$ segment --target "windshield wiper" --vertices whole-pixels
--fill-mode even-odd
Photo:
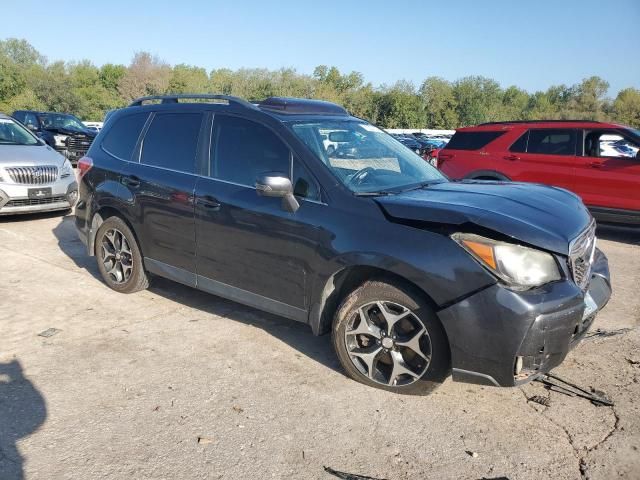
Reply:
[[[354,195],[360,197],[383,196],[390,195],[391,195],[395,193],[396,192],[384,191],[373,191],[371,192],[354,192]]]

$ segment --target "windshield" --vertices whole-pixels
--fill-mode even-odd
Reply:
[[[66,114],[46,114],[39,117],[44,129],[64,129],[81,131],[86,129],[85,125],[75,116]]]
[[[289,125],[291,129],[332,172],[347,188],[356,193],[392,193],[432,183],[438,183],[446,181],[445,177],[427,162],[396,140],[376,127],[364,122],[353,120],[336,121],[331,119],[313,122],[296,122]]]
[[[6,118],[0,118],[0,145],[35,145],[39,144],[38,139],[26,129],[13,120]]]

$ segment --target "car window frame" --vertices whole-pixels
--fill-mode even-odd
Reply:
[[[293,186],[293,162],[297,160],[310,176],[315,185],[319,198],[315,199],[295,195],[298,200],[325,205],[328,205],[325,201],[326,196],[320,182],[306,163],[302,161],[290,144],[285,138],[268,125],[254,118],[248,118],[247,116],[232,112],[213,112],[210,116],[210,122],[208,136],[208,141],[204,148],[206,152],[204,156],[205,160],[200,175],[212,180],[245,188],[256,190],[255,182],[252,186],[219,178],[212,175],[212,166],[215,159],[212,150],[214,143],[213,135],[217,117],[232,117],[237,118],[254,123],[265,128],[269,131],[280,141],[281,141],[288,151],[289,162],[288,169],[286,173]]]
[[[188,175],[201,176],[200,169],[203,143],[207,134],[208,117],[205,111],[197,111],[167,110],[157,111],[153,110],[148,113],[147,121],[143,127],[136,143],[132,157],[135,157],[135,162],[132,158],[131,163],[136,163],[144,167],[161,169],[167,171]],[[141,158],[143,150],[145,138],[153,122],[153,119],[158,115],[185,114],[195,114],[199,114],[201,117],[197,143],[193,166],[193,171],[190,172],[173,168],[156,165],[146,164],[141,162]]]
[[[634,138],[625,131],[625,129],[607,128],[598,129],[596,128],[590,129],[585,127],[581,129],[581,141],[579,142],[580,152],[579,157],[586,158],[615,159],[633,161],[638,161],[637,158],[624,156],[608,156],[592,157],[585,155],[585,141],[588,134],[595,131],[601,132],[601,135],[608,134],[617,135],[630,142],[640,147],[640,141]]]
[[[108,129],[103,129],[104,133],[101,137],[99,146],[102,151],[111,157],[121,161],[133,163],[139,163],[140,149],[140,142],[150,123],[150,119],[152,118],[152,112],[141,112],[134,111],[118,116],[117,122],[126,117],[141,114],[146,114],[147,117],[139,133],[131,153],[131,157],[127,159],[122,158],[105,148],[104,141],[107,138],[115,124],[110,125]],[[138,157],[137,161],[133,160]]]
[[[552,128],[545,127],[539,128],[533,128],[527,129],[527,139],[526,152],[519,152],[524,153],[531,155],[560,156],[563,157],[577,157],[580,150],[580,143],[584,141],[581,137],[582,137],[584,130],[579,128],[571,127],[564,128],[560,127]],[[574,146],[573,153],[565,154],[552,153],[534,152],[529,152],[530,135],[532,131],[572,131],[575,133],[574,142]]]

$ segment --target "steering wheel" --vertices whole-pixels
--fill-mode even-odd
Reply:
[[[368,173],[375,171],[374,167],[368,166],[367,166],[355,172],[348,182],[348,185],[355,185],[353,186],[359,185]]]

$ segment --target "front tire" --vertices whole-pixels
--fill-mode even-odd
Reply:
[[[147,288],[149,284],[143,263],[141,252],[135,237],[129,227],[121,218],[113,216],[106,219],[101,225],[96,233],[95,254],[99,270],[106,284],[115,291],[122,293],[133,293]]]
[[[419,293],[395,283],[379,280],[366,282],[345,298],[335,314],[332,333],[332,341],[340,362],[348,375],[355,380],[370,386],[399,393],[424,395],[434,390],[446,379],[450,372],[450,356],[447,338],[434,311]]]

